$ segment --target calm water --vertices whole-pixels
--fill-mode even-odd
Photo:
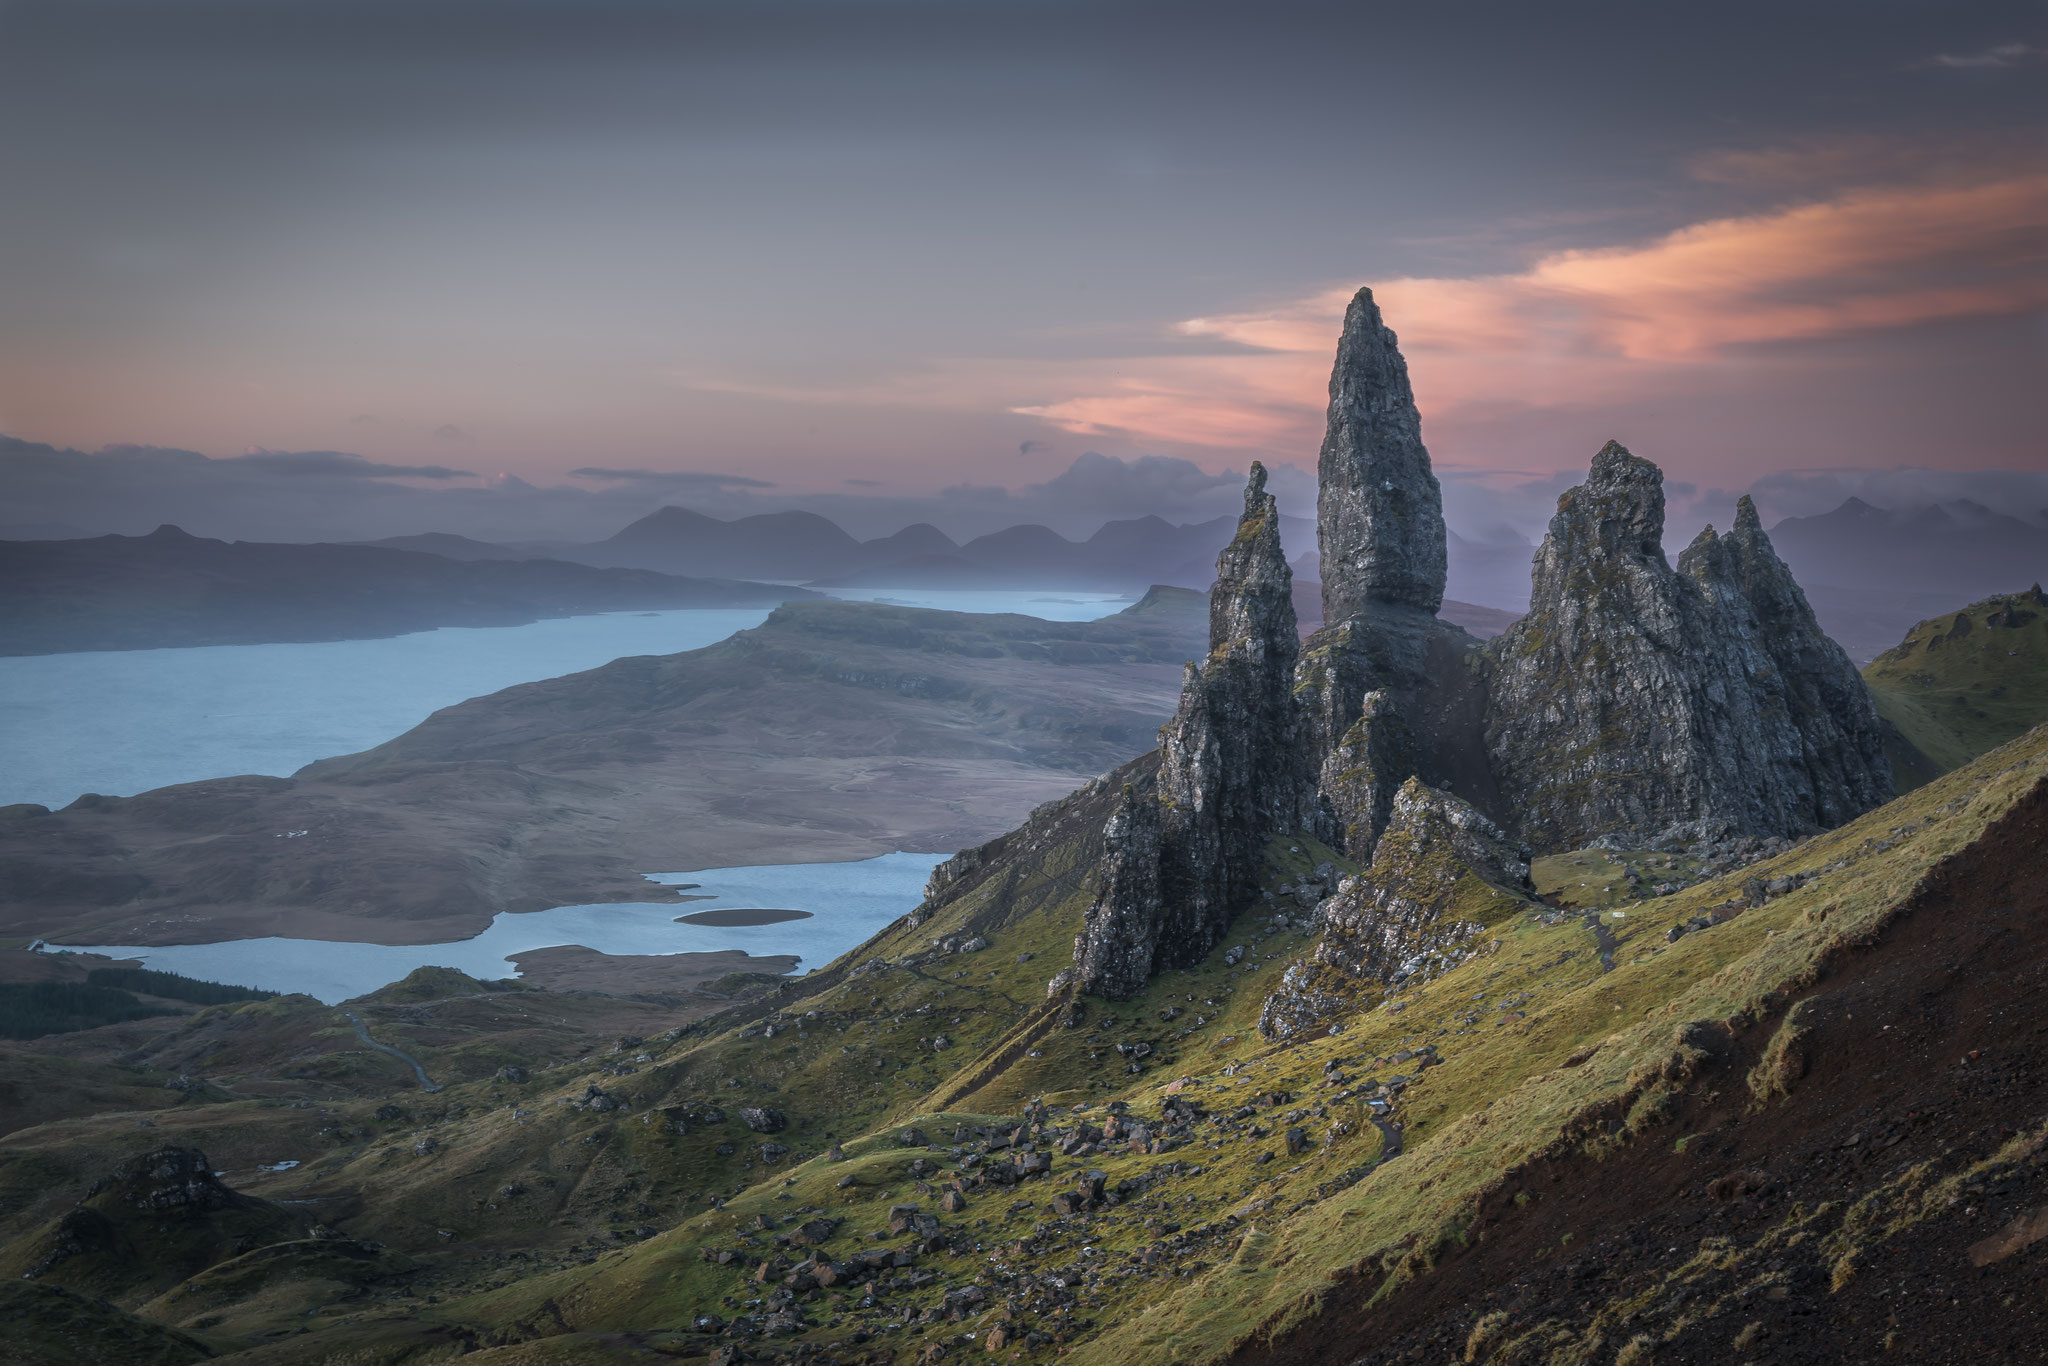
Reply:
[[[767,609],[720,609],[591,615],[499,628],[446,628],[377,640],[181,648],[0,658],[0,804],[30,802],[58,808],[87,792],[124,796],[171,784],[239,774],[286,776],[316,759],[359,751],[392,739],[442,707],[517,684],[588,669],[624,656],[671,653],[705,646],[766,620]]]
[[[620,657],[681,652],[706,646],[765,621],[766,609],[720,609],[591,615],[499,628],[447,628],[379,640],[184,648],[0,658],[0,805],[27,802],[58,808],[87,792],[124,796],[171,784],[239,774],[286,776],[317,759],[369,749],[415,726],[437,709],[510,686],[593,668]],[[1081,593],[876,590],[847,596],[959,611],[1024,613],[1050,620],[1092,620],[1122,609],[1128,599]]]
[[[403,946],[272,938],[150,948],[123,946],[62,946],[124,958],[141,958],[147,966],[208,980],[312,995],[330,1004],[368,993],[422,966],[446,966],[485,980],[515,975],[507,955],[558,945],[579,945],[616,955],[652,955],[737,949],[756,955],[791,954],[800,957],[799,971],[823,966],[917,905],[929,873],[944,854],[895,853],[864,861],[713,869],[653,877],[660,884],[700,883],[689,895],[716,898],[685,903],[587,905],[523,914],[502,914],[478,937],[446,944]],[[712,927],[676,923],[676,916],[721,907],[811,910],[812,918],[756,927]]]
[[[875,602],[970,613],[1015,613],[1055,621],[1091,621],[1117,612],[1135,603],[1132,597],[1078,591],[1040,590],[934,590],[918,588],[830,589],[830,595],[849,600]]]

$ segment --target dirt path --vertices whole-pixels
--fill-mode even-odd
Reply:
[[[369,1033],[365,1024],[355,1012],[345,1009],[341,1012],[350,1021],[361,1041],[369,1047],[399,1059],[411,1067],[418,1079],[422,1091],[428,1093],[438,1092],[443,1087],[431,1081],[423,1067],[416,1059],[396,1048],[376,1041]]]
[[[1596,910],[1586,916],[1586,925],[1594,935],[1599,952],[1599,958],[1602,972],[1609,972],[1613,970],[1614,964],[1613,955],[1618,943],[1601,917],[1601,912]]]

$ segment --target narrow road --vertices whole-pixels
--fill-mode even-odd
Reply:
[[[352,1024],[361,1041],[369,1047],[397,1058],[410,1066],[417,1076],[422,1091],[428,1093],[438,1092],[443,1087],[432,1082],[420,1063],[409,1055],[395,1048],[377,1041],[370,1035],[363,1021],[351,1010],[343,1009],[343,1013]]]

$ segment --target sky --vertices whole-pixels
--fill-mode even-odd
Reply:
[[[10,523],[51,519],[127,531],[181,518],[212,534],[588,534],[665,501],[724,511],[813,505],[872,535],[916,514],[964,535],[1026,517],[1069,525],[1150,510],[1183,519],[1226,511],[1249,459],[1294,469],[1275,483],[1305,512],[1342,301],[1369,283],[1403,342],[1454,526],[1525,534],[1610,436],[1665,466],[1681,503],[1755,490],[1782,515],[1847,495],[2040,494],[2048,464],[2048,22],[2038,4],[1874,0],[1674,5],[1143,3],[597,0],[0,0],[0,490]]]

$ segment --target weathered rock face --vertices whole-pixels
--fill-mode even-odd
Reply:
[[[1188,666],[1178,713],[1163,731],[1157,778],[1128,786],[1107,829],[1099,892],[1075,944],[1075,965],[1051,984],[1127,999],[1163,969],[1198,963],[1260,889],[1266,841],[1278,832],[1309,834],[1373,867],[1340,904],[1327,942],[1274,1000],[1269,1032],[1297,1031],[1360,980],[1396,981],[1456,952],[1475,922],[1448,914],[1457,886],[1524,887],[1500,826],[1545,849],[1573,848],[1612,834],[1630,840],[1789,836],[1838,824],[1890,796],[1877,715],[1852,665],[1825,636],[1745,499],[1729,536],[1706,532],[1673,568],[1664,555],[1662,472],[1612,442],[1597,455],[1587,482],[1564,495],[1535,565],[1532,613],[1487,648],[1434,618],[1444,590],[1446,530],[1404,363],[1367,290],[1352,300],[1334,368],[1318,510],[1327,626],[1297,647],[1289,571],[1263,469],[1254,467],[1237,536],[1219,559],[1207,659]],[[1432,873],[1436,847],[1450,861],[1473,877]]]
[[[1525,838],[1540,849],[1576,848],[1606,834],[1641,843],[1680,826],[1706,835],[1762,836],[1806,833],[1851,816],[1890,795],[1873,711],[1849,664],[1823,635],[1749,508],[1733,536],[1701,535],[1674,571],[1664,557],[1662,476],[1658,468],[1611,441],[1595,458],[1588,481],[1564,494],[1535,564],[1531,613],[1488,647],[1492,663],[1485,730],[1493,775]]]
[[[1753,502],[1746,494],[1738,502],[1734,528],[1722,541],[1760,631],[1761,641],[1783,681],[1791,722],[1800,735],[1805,783],[1798,788],[1799,818],[1816,828],[1833,828],[1892,798],[1894,791],[1884,750],[1883,728],[1868,689],[1847,653],[1821,630],[1803,592],[1765,534]]]
[[[1532,895],[1527,852],[1468,803],[1409,778],[1392,800],[1390,816],[1367,873],[1347,880],[1317,911],[1325,929],[1313,950],[1284,974],[1280,987],[1263,1004],[1259,1027],[1263,1036],[1277,1040],[1303,1036],[1361,1008],[1365,994],[1377,988],[1425,981],[1463,962],[1483,926],[1521,908]]]
[[[1075,962],[1083,989],[1118,999],[1136,993],[1156,970],[1196,963],[1216,944],[1234,911],[1258,892],[1266,839],[1277,830],[1296,828],[1311,805],[1312,780],[1299,755],[1293,682],[1298,646],[1289,567],[1281,547],[1277,509],[1262,466],[1254,464],[1238,533],[1221,555],[1211,599],[1211,649],[1202,666],[1188,666],[1179,710],[1162,733],[1161,761],[1154,791],[1128,790],[1106,830],[1107,856],[1101,889],[1076,942]]]
[[[1113,1000],[1127,999],[1141,991],[1150,979],[1164,910],[1160,890],[1160,803],[1150,783],[1126,788],[1105,827],[1101,883],[1075,942],[1074,969],[1053,979],[1052,990],[1077,981],[1083,989]]]
[[[1281,547],[1276,502],[1265,490],[1266,472],[1254,463],[1238,534],[1219,556],[1217,581],[1211,595],[1211,651],[1202,668],[1188,671],[1179,710],[1164,732],[1157,792],[1167,809],[1162,822],[1162,891],[1176,921],[1162,929],[1160,966],[1182,966],[1205,955],[1233,911],[1259,892],[1265,841],[1276,830],[1295,828],[1308,805],[1311,779],[1295,758],[1297,717],[1292,687],[1299,646],[1291,594],[1291,572]]]
[[[1327,431],[1319,463],[1319,532],[1326,626],[1304,646],[1296,687],[1305,760],[1322,775],[1322,809],[1312,827],[1317,835],[1357,857],[1368,857],[1399,783],[1426,761],[1427,744],[1415,724],[1445,582],[1446,540],[1439,485],[1430,468],[1405,363],[1368,290],[1359,290],[1348,310],[1331,377]],[[1363,718],[1367,695],[1375,696],[1373,720]]]
[[[1331,378],[1326,436],[1320,453],[1318,525],[1326,622],[1339,623],[1363,614],[1371,604],[1406,606],[1433,615],[1441,605],[1446,573],[1446,536],[1439,485],[1431,470],[1405,362],[1368,289],[1360,289],[1349,305]]]
[[[1392,694],[1383,690],[1365,694],[1358,717],[1323,759],[1318,786],[1325,804],[1334,846],[1360,854],[1368,854],[1391,817],[1396,793],[1415,769],[1415,744],[1412,730],[1395,705]]]

